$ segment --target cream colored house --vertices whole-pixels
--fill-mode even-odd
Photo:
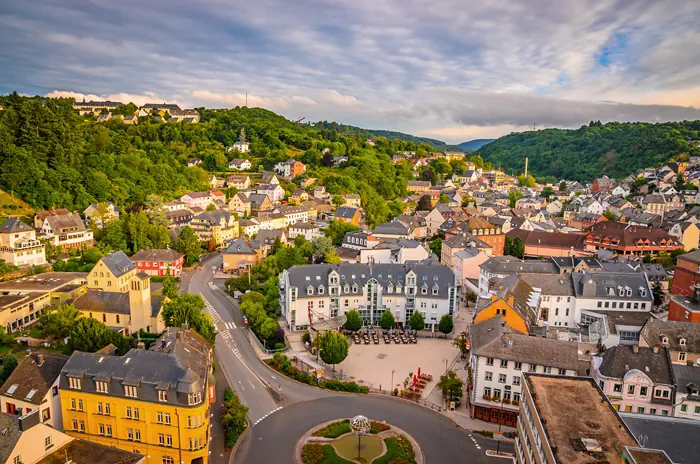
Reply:
[[[44,265],[46,262],[45,251],[45,247],[36,237],[36,231],[30,226],[15,218],[9,218],[0,228],[0,258],[9,264],[21,267],[35,265]]]

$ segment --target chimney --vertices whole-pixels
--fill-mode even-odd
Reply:
[[[633,348],[633,353],[639,353],[639,346],[640,345],[637,344],[633,345],[632,350]]]
[[[140,350],[145,350],[145,343],[143,341],[139,341],[137,344],[137,349]]]
[[[653,352],[658,354],[660,349],[658,344],[655,344],[653,347]]]
[[[41,367],[43,364],[45,360],[44,354],[42,353],[38,353],[36,357],[37,361],[37,366]]]
[[[693,301],[696,303],[700,303],[700,282],[698,283],[696,283],[693,288]]]

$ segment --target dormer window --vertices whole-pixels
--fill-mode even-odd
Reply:
[[[202,394],[203,393],[200,392],[196,393],[190,393],[188,396],[188,404],[190,405],[194,405],[198,404],[202,402]]]
[[[421,289],[421,293],[423,294],[427,294],[427,289],[428,288],[424,287]]]
[[[686,339],[682,337],[680,337],[679,340],[679,344],[682,346],[686,346]]]
[[[159,390],[158,393],[159,401],[162,402],[167,402],[167,391],[165,390]]]
[[[353,293],[357,293],[358,291],[358,285],[356,284],[354,284],[352,288]]]
[[[104,393],[108,393],[108,386],[107,382],[101,381],[97,381],[95,382],[96,390],[97,392]]]
[[[393,293],[393,285],[389,284],[387,287],[387,293]]]
[[[312,295],[314,294],[314,290],[312,286],[308,286],[310,287],[307,287],[307,295]]]
[[[344,287],[344,293],[346,293],[346,294],[350,292],[350,288],[349,285],[346,284]]]
[[[79,378],[69,377],[69,388],[79,390],[81,389],[81,379]]]
[[[646,289],[645,289],[641,287],[640,288],[640,295],[643,297],[647,296],[646,295]]]
[[[668,345],[669,342],[668,337],[664,336],[663,336],[661,341],[662,345]]]
[[[323,295],[325,290],[323,286],[320,286],[318,289],[318,293],[319,295]]]
[[[396,293],[401,293],[402,288],[400,284],[397,284],[396,289]]]
[[[138,396],[138,388],[135,386],[125,386],[125,396],[133,398],[137,398]]]

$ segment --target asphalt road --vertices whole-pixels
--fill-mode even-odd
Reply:
[[[458,427],[447,418],[426,408],[402,400],[372,396],[333,393],[298,383],[280,375],[266,367],[258,358],[249,341],[236,301],[213,288],[214,271],[221,263],[221,256],[214,256],[183,280],[183,289],[203,296],[218,331],[216,342],[217,372],[221,371],[240,398],[249,408],[249,419],[253,429],[239,445],[235,458],[235,463],[293,463],[295,443],[309,429],[322,422],[362,414],[374,420],[385,420],[403,429],[414,437],[421,446],[427,462],[503,462],[505,460],[485,457],[485,449],[496,449],[495,441],[476,435],[470,436],[469,432]],[[512,452],[513,444],[503,443],[502,450]]]

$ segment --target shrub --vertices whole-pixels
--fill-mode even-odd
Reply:
[[[221,418],[221,422],[225,432],[225,448],[233,448],[239,437],[248,426],[246,416],[249,409],[241,403],[239,399],[231,389],[224,390],[224,413]]]
[[[345,434],[350,432],[350,422],[348,418],[343,420],[331,423],[316,431],[312,435],[314,436],[328,438],[332,439],[337,438]]]
[[[371,421],[370,424],[371,424],[370,433],[375,434],[391,429],[390,425],[386,424],[382,422],[375,421]]]
[[[309,332],[307,331],[306,333],[305,331],[301,338],[302,343],[306,344],[307,342],[310,343],[311,341],[311,336]]]
[[[306,444],[302,449],[302,464],[352,464],[352,462],[344,459],[339,456],[331,445],[326,445],[314,443],[312,444]]]
[[[409,440],[405,437],[401,435],[396,435],[398,436],[383,439],[387,448],[387,452],[382,456],[374,460],[372,464],[382,464],[415,463],[415,452]]]
[[[481,435],[485,437],[491,438],[493,437],[493,433],[492,431],[484,430],[476,430],[472,432]]]
[[[330,379],[321,382],[319,386],[322,388],[335,391],[358,393],[366,394],[369,390],[368,387],[358,385],[355,381],[346,382],[334,379]]]

